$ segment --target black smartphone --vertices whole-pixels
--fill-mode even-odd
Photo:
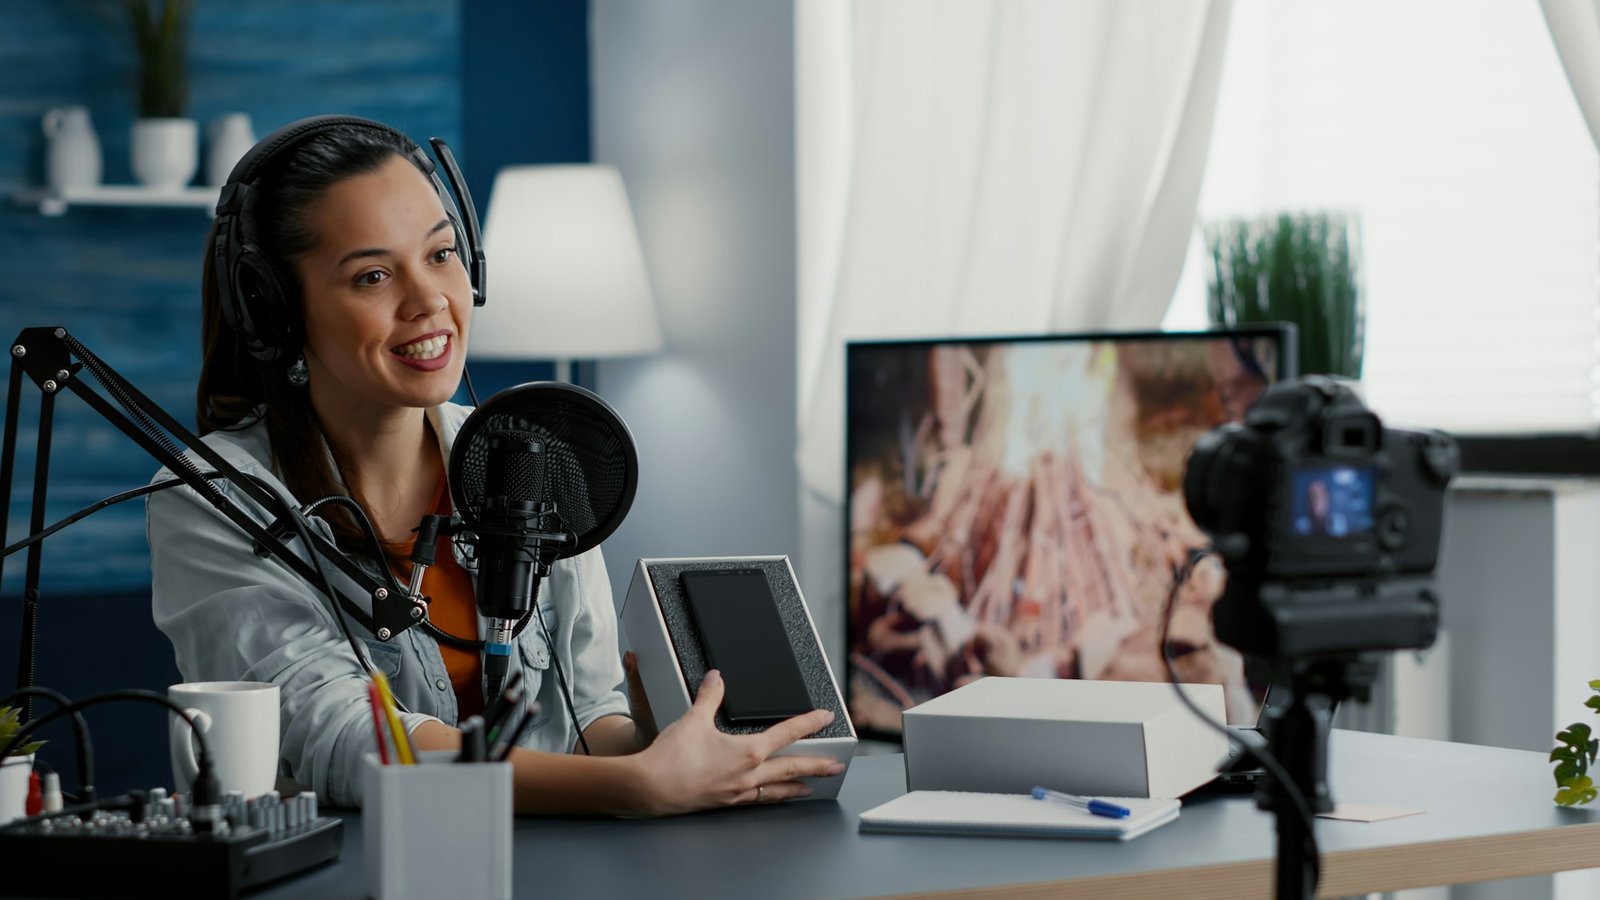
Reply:
[[[722,710],[729,722],[742,724],[776,721],[810,711],[813,705],[764,571],[750,569],[686,571],[680,574],[680,581],[710,666],[720,670],[726,687]]]

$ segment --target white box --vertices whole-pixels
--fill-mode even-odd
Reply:
[[[786,556],[656,559],[639,560],[619,617],[628,646],[636,653],[641,678],[658,728],[663,729],[686,713],[692,704],[688,679],[680,660],[680,652],[702,653],[698,648],[676,648],[651,574],[654,567],[677,569],[684,567],[767,568],[769,576],[779,572],[804,612],[803,626],[788,628],[788,635],[798,654],[804,653],[822,661],[817,685],[808,674],[807,686],[814,701],[821,694],[830,696],[831,702],[818,706],[833,709],[836,719],[828,730],[848,732],[844,735],[802,739],[777,752],[774,756],[803,756],[835,759],[849,767],[858,740],[810,613],[803,600],[791,564]],[[813,790],[806,799],[835,799],[848,769],[836,776],[800,779]]]
[[[508,762],[455,763],[456,751],[422,751],[416,765],[381,765],[376,754],[367,754],[363,798],[364,855],[368,895],[379,900],[436,900],[441,897],[482,898],[489,900],[511,897],[513,810],[512,764]]]
[[[1027,794],[1034,785],[1075,793],[1125,797],[1175,798],[1212,779],[1228,745],[1226,738],[1190,713],[1167,683],[986,677],[903,712],[907,790],[946,790]],[[1221,685],[1186,685],[1186,693],[1218,723],[1226,719]]]

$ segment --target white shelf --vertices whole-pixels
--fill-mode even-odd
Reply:
[[[37,209],[42,216],[61,216],[72,206],[173,207],[190,207],[213,212],[221,191],[218,187],[192,186],[174,190],[161,190],[138,185],[100,185],[89,187],[77,187],[60,190],[38,188],[19,192],[12,197],[17,204]]]

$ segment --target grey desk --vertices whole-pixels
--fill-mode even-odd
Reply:
[[[901,756],[867,756],[854,761],[839,800],[727,810],[663,820],[520,819],[516,824],[514,875],[517,897],[579,897],[808,898],[955,892],[986,897],[1138,897],[1232,898],[1271,896],[1274,844],[1271,818],[1244,796],[1188,800],[1178,821],[1126,844],[1037,839],[860,835],[856,815],[904,792]],[[1600,810],[1564,810],[1551,805],[1549,766],[1538,753],[1336,731],[1332,748],[1332,785],[1338,799],[1427,809],[1422,815],[1370,824],[1318,820],[1317,831],[1324,856],[1323,893],[1334,896],[1554,872],[1600,865]],[[255,896],[275,898],[364,896],[360,817],[351,814],[342,860]]]

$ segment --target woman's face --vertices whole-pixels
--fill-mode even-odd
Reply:
[[[430,407],[450,399],[461,378],[472,306],[470,279],[457,255],[456,236],[431,182],[408,161],[396,156],[378,170],[337,182],[309,211],[309,223],[319,240],[315,247],[297,262],[304,290],[305,358],[311,377],[310,388],[320,416],[366,416],[384,409]]]

